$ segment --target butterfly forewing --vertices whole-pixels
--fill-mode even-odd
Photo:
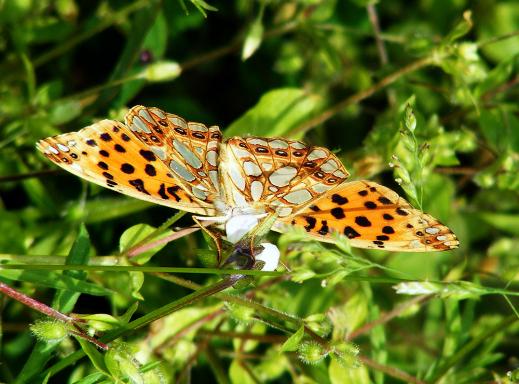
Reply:
[[[222,137],[220,130],[215,126],[207,127],[201,123],[189,122],[176,115],[165,112],[157,108],[148,108],[141,106],[135,106],[128,113],[125,118],[127,126],[142,143],[150,147],[165,164],[175,175],[178,182],[194,197],[207,203],[212,203],[217,197],[219,193],[218,166],[219,147]]]
[[[245,201],[260,202],[268,213],[275,211],[282,217],[290,215],[308,204],[344,181],[348,177],[348,173],[339,160],[327,149],[320,147],[310,147],[301,142],[288,140],[280,138],[267,138],[253,137],[243,138],[235,137],[227,140],[229,171],[229,175],[235,189],[244,196]]]
[[[345,183],[317,200],[311,205],[292,216],[279,221],[275,224],[275,229],[282,231],[286,229],[286,225],[303,227],[310,235],[322,241],[333,241],[333,233],[341,233],[349,238],[352,246],[364,248],[372,248],[396,251],[408,251],[415,252],[447,250],[457,247],[459,243],[452,231],[430,215],[414,208],[395,192],[385,187],[370,181],[356,181]]]
[[[76,132],[68,133],[45,139],[38,142],[37,147],[49,159],[64,169],[87,180],[130,196],[194,213],[208,215],[216,214],[213,206],[187,193],[168,167],[158,158],[157,151],[137,139],[129,128],[120,122],[108,120],[103,120]]]

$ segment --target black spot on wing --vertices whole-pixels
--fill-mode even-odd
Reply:
[[[346,226],[343,231],[344,235],[351,239],[362,236],[357,232],[357,231],[350,226]]]
[[[144,183],[142,179],[132,179],[134,180],[129,180],[129,184],[136,188],[138,191],[149,195],[149,193],[145,188]]]
[[[322,226],[321,227],[318,232],[320,234],[324,236],[325,235],[329,233],[329,228],[326,220],[322,220],[321,223]]]
[[[331,199],[332,201],[333,202],[339,205],[343,205],[349,202],[347,198],[342,196],[338,194],[333,194]]]
[[[165,187],[164,183],[161,183],[158,193],[162,199],[167,200],[169,199],[168,195],[166,193]]]
[[[155,155],[152,151],[146,150],[141,149],[139,152],[141,156],[145,159],[149,161],[154,161],[156,160],[156,156]]]
[[[369,209],[376,209],[377,207],[376,203],[375,203],[371,201],[368,201],[364,203],[364,206]]]
[[[115,144],[114,147],[114,148],[117,152],[124,153],[126,152],[125,148],[119,144]]]
[[[357,216],[355,219],[356,224],[363,227],[368,227],[372,225],[370,221],[364,216]]]
[[[393,228],[394,227],[388,226],[384,226],[382,230],[383,233],[388,234],[394,234],[395,232]]]
[[[131,174],[133,173],[135,169],[131,164],[127,163],[123,163],[121,166],[121,171],[127,174]]]
[[[389,205],[392,204],[391,200],[386,197],[382,196],[381,195],[378,199],[379,202],[385,205]]]
[[[156,176],[156,170],[154,166],[150,164],[146,164],[145,169],[146,174],[153,177],[154,176]]]
[[[408,212],[403,209],[399,207],[400,208],[397,208],[395,212],[399,215],[404,216],[410,215],[409,214],[409,212]]]
[[[317,221],[314,217],[313,217],[308,216],[304,217],[308,225],[304,227],[307,231],[309,231],[316,227],[315,226]]]
[[[330,210],[331,213],[334,218],[339,219],[345,218],[345,215],[343,209],[339,207],[336,207]]]
[[[167,187],[166,190],[172,197],[174,197],[177,202],[181,201],[181,200],[180,196],[176,193],[180,188],[179,186],[174,186],[170,187]]]
[[[101,161],[97,163],[98,167],[104,170],[108,170],[109,166],[108,168],[108,164],[104,163],[106,162]]]

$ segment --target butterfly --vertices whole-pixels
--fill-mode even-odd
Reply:
[[[228,239],[235,243],[263,217],[270,214],[276,214],[272,230],[283,232],[292,227],[302,228],[312,237],[320,241],[334,242],[337,233],[345,235],[354,247],[411,252],[441,251],[457,248],[460,243],[452,231],[432,216],[414,208],[394,191],[371,181],[346,181],[349,174],[339,159],[326,148],[308,145],[298,141],[281,138],[249,137],[233,137],[224,141],[219,128],[185,120],[178,116],[153,107],[135,106],[125,115],[125,123],[111,120],[102,120],[77,132],[66,133],[39,141],[36,146],[47,158],[64,169],[89,181],[130,196],[206,217],[225,224]]]

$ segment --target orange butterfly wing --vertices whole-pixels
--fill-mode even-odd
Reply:
[[[141,142],[127,126],[119,122],[110,120],[103,120],[76,132],[67,133],[41,140],[37,143],[37,148],[50,160],[62,168],[89,181],[119,192],[136,198],[198,214],[209,215],[214,215],[215,211],[213,205],[200,200],[184,189],[171,169],[160,159],[157,151]]]
[[[452,231],[432,216],[412,207],[409,203],[395,192],[379,184],[368,181],[345,182],[294,215],[277,221],[273,229],[283,232],[288,225],[302,227],[313,237],[321,241],[333,242],[333,233],[339,233],[349,237],[352,246],[362,248],[381,249],[393,251],[417,252],[440,251],[458,248],[459,242]]]

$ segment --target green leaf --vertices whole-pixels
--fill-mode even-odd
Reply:
[[[445,38],[445,42],[452,43],[457,40],[464,36],[471,30],[473,25],[472,18],[472,11],[465,11],[463,14],[463,20],[461,20]]]
[[[143,376],[140,371],[138,362],[128,348],[126,344],[119,344],[112,346],[104,356],[104,362],[113,377],[119,380],[123,380],[133,384],[145,384]]]
[[[229,371],[229,376],[232,384],[256,384],[256,382],[244,368],[238,360],[233,360],[230,366]]]
[[[208,17],[206,11],[217,11],[219,10],[205,1],[203,0],[190,0],[190,1],[198,10],[204,17]],[[183,2],[185,0],[181,0],[183,4]],[[184,5],[185,10],[186,9],[187,10]]]
[[[247,34],[243,44],[242,53],[242,60],[244,61],[251,57],[259,47],[262,41],[264,29],[261,20],[262,19],[258,19],[252,23]]]
[[[290,135],[290,131],[319,112],[323,106],[323,100],[318,96],[297,88],[283,88],[270,91],[264,94],[256,105],[250,109],[242,116],[228,127],[225,132],[228,137],[235,136],[254,135],[272,137]],[[295,139],[300,138],[300,135],[296,135]]]
[[[79,116],[82,112],[83,109],[80,101],[72,99],[73,100],[65,100],[57,103],[52,107],[50,111],[49,120],[52,124],[56,125],[60,125],[68,122]]]
[[[93,344],[86,340],[76,336],[76,338],[81,347],[83,351],[88,357],[92,363],[95,368],[102,373],[110,377],[106,364],[105,364],[103,355],[99,352]]]
[[[132,198],[104,198],[88,201],[85,205],[85,211],[87,214],[83,221],[87,224],[96,223],[118,218],[141,211],[154,205],[152,203]],[[106,208],[110,206],[110,210]]]
[[[481,219],[494,227],[504,231],[515,235],[519,235],[519,214],[494,213],[490,212],[482,212],[478,214]]]
[[[124,325],[125,324],[129,323],[133,315],[137,310],[139,306],[139,302],[134,302],[127,310],[124,314],[118,317],[119,322]]]
[[[119,241],[119,250],[122,255],[137,245],[141,245],[142,241],[146,239],[146,244],[150,244],[160,240],[171,235],[172,231],[169,230],[158,232],[156,228],[146,224],[137,224],[124,231]],[[167,243],[163,243],[154,246],[139,254],[133,257],[132,256],[132,261],[139,264],[143,264],[149,261],[151,257],[165,247]]]
[[[65,261],[65,265],[87,265],[89,260],[89,254],[91,245],[88,233],[83,223],[80,227],[77,237]],[[77,292],[66,290],[56,292],[53,303],[53,308],[54,308],[62,312],[68,313],[72,311],[76,302],[79,297],[79,293]],[[63,276],[68,276],[80,280],[85,280],[87,275],[86,272],[79,270],[76,271],[72,270],[63,271]]]
[[[77,317],[87,322],[88,327],[100,332],[105,332],[112,329],[119,327],[121,325],[119,320],[112,316],[107,314],[99,313],[100,314],[84,315],[77,315]]]
[[[281,351],[285,352],[298,350],[300,346],[300,344],[304,336],[304,326],[302,326],[284,342],[281,348]]]
[[[101,372],[97,372],[89,375],[79,380],[74,382],[74,384],[99,384],[103,378],[106,378],[106,374],[105,374]]]
[[[356,368],[342,364],[336,359],[331,359],[330,364],[328,370],[330,380],[332,384],[371,384],[368,371],[365,366],[361,366]]]

